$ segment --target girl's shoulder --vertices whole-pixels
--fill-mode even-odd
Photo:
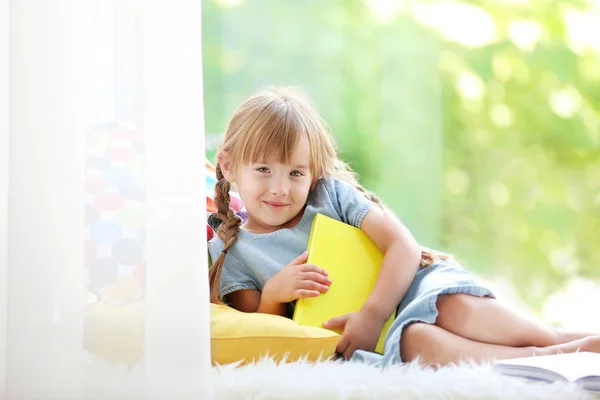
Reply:
[[[332,177],[322,177],[318,179],[313,190],[317,197],[321,197],[325,196],[334,201],[345,201],[351,199],[365,197],[354,185],[340,179]]]
[[[216,246],[221,248],[221,250],[224,246],[224,243],[222,239],[217,235],[215,234],[211,239],[207,241],[209,248],[212,244],[212,246]]]
[[[313,189],[313,191],[327,195],[331,197],[335,197],[336,193],[347,184],[339,179],[332,177],[320,177],[317,181]]]
[[[224,248],[224,242],[215,234],[213,238],[210,239],[207,243],[207,249],[210,256],[213,261],[215,260]]]
[[[336,198],[335,193],[335,178],[327,177],[320,177],[317,181],[311,191],[307,200],[308,205],[318,206],[324,202],[330,202]]]
[[[237,240],[227,252],[223,268],[225,269],[237,269],[241,266],[246,266],[246,261],[243,255],[245,251],[240,251],[240,243],[244,241]],[[213,262],[220,256],[224,249],[225,245],[222,239],[215,235],[212,239],[207,242],[207,247],[211,262]]]
[[[314,213],[321,213],[357,227],[360,227],[363,218],[372,205],[372,204],[356,187],[351,184],[336,178],[329,177],[325,178],[320,178],[314,188],[308,200],[308,204],[312,207]]]

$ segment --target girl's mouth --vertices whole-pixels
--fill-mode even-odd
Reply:
[[[267,201],[263,201],[264,204],[272,208],[276,209],[280,209],[288,205],[288,204],[280,202]]]

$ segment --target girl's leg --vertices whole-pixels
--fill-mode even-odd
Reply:
[[[558,328],[554,330],[558,333],[557,334],[559,343],[564,343],[580,339],[591,336],[596,336],[600,333],[585,332],[579,331],[575,331],[568,329]]]
[[[469,360],[477,362],[485,362],[497,359],[502,359],[573,352],[578,351],[585,351],[600,352],[600,336],[594,336],[568,343],[541,348],[532,346],[524,347],[514,347],[487,343],[483,343],[462,337],[434,325],[422,323],[414,323],[404,328],[401,341],[401,352],[403,361],[412,361],[418,357],[423,364],[432,366],[449,364]]]
[[[544,347],[568,342],[585,337],[588,334],[568,332],[560,332],[532,319],[522,316],[503,305],[498,300],[486,297],[479,297],[465,294],[438,295],[437,306],[439,314],[436,321],[436,325],[445,330],[465,338],[480,342],[515,347],[524,347],[531,346]]]
[[[403,329],[401,341],[401,354],[404,362],[413,361],[418,357],[424,365],[444,365],[469,360],[477,362],[484,362],[495,358],[500,359],[526,357],[534,354],[534,347],[520,348],[484,343],[465,338],[443,329],[438,326],[424,323],[413,323]]]

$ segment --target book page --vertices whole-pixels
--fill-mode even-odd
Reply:
[[[531,357],[503,360],[499,360],[494,364],[507,366],[524,367],[530,366],[549,370],[553,371],[563,376],[570,381],[575,381],[580,378],[594,376],[600,378],[600,354],[596,353],[581,352],[579,353],[573,353]]]

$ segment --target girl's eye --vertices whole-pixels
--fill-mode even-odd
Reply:
[[[297,177],[303,176],[303,174],[299,171],[292,171],[291,174],[292,176]]]
[[[268,173],[269,171],[270,170],[266,167],[261,167],[257,168],[257,171],[263,173]]]

